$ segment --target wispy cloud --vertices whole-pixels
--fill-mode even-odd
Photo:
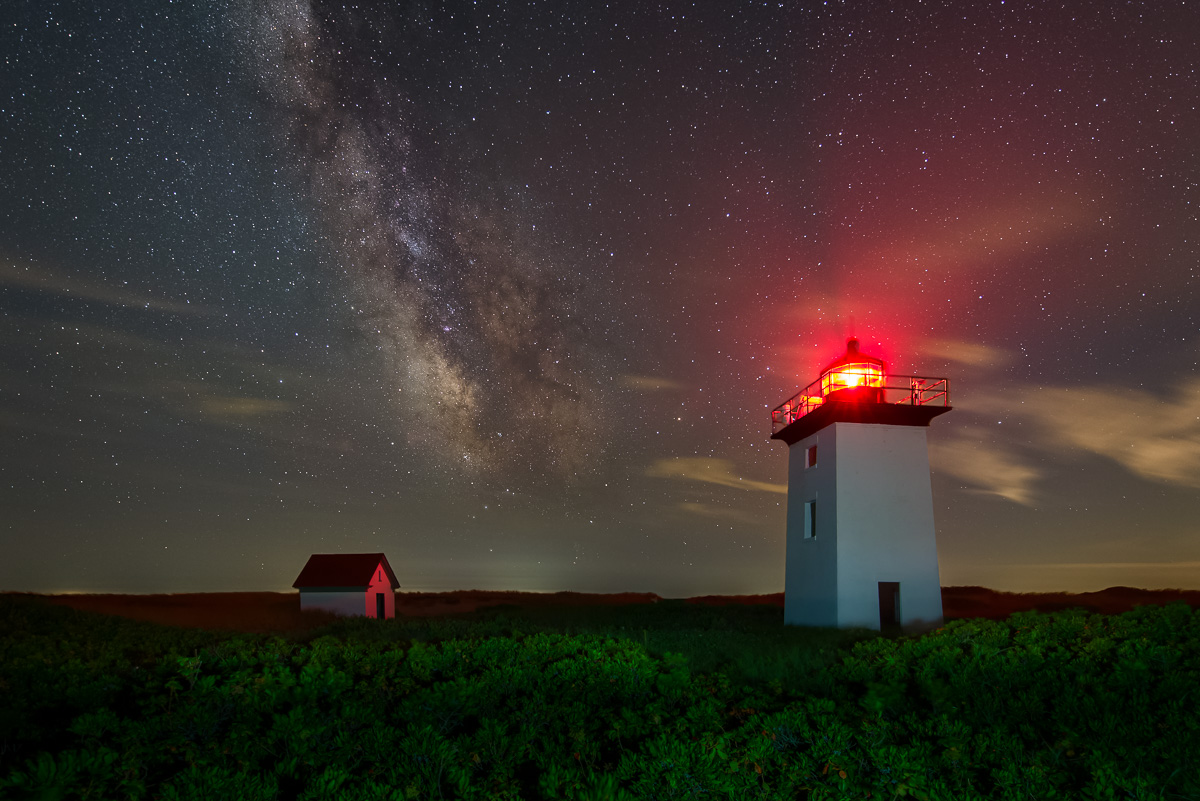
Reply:
[[[953,340],[938,339],[925,341],[920,348],[927,355],[966,365],[999,368],[1008,365],[1012,360],[1012,354],[1006,350],[977,343]]]
[[[621,384],[634,389],[644,391],[682,390],[686,388],[684,384],[675,380],[661,377],[631,374],[624,374],[620,376]]]
[[[286,413],[299,411],[298,404],[293,401],[242,394],[235,385],[191,380],[170,380],[162,382],[149,382],[124,388],[124,391],[143,397],[154,395],[159,397],[166,408],[173,413],[194,421],[242,430],[251,430],[290,442],[304,427],[295,427],[293,419],[281,417]]]
[[[210,417],[235,420],[244,420],[287,411],[291,408],[290,404],[282,400],[239,396],[208,396],[195,399],[195,407],[204,415]]]
[[[1040,473],[1034,468],[1020,461],[1016,454],[992,443],[985,443],[981,439],[970,436],[968,431],[968,436],[961,436],[948,442],[931,441],[929,448],[931,465],[936,471],[943,471],[968,484],[970,490],[985,494],[992,494],[1023,505],[1032,505],[1035,501],[1034,485]]]
[[[1086,190],[1078,185],[1064,185],[1051,188],[1030,188],[1013,201],[985,204],[972,213],[962,208],[955,213],[957,224],[937,227],[938,237],[919,239],[908,245],[893,245],[864,259],[865,263],[886,264],[890,273],[907,266],[912,270],[939,272],[953,268],[979,267],[1018,253],[1027,252],[1071,236],[1075,236],[1096,218],[1096,203],[1085,198]]]
[[[34,290],[76,299],[132,309],[146,309],[177,314],[212,314],[214,310],[205,306],[156,297],[90,280],[42,266],[18,266],[6,260],[0,260],[0,285]]]
[[[769,492],[783,494],[787,494],[787,485],[746,479],[738,476],[734,473],[733,464],[730,460],[702,457],[681,457],[656,460],[646,471],[646,475],[651,477],[679,479],[709,483],[746,490]]]
[[[1016,414],[1039,426],[1044,434],[1039,439],[1050,452],[1060,453],[1064,447],[1079,449],[1109,458],[1139,476],[1159,482],[1200,488],[1200,378],[1194,378],[1179,385],[1171,397],[1161,398],[1139,390],[1118,390],[1105,387],[1064,388],[1031,390],[1022,393],[1023,403],[1015,404],[984,400],[983,405],[995,404],[997,413]]]

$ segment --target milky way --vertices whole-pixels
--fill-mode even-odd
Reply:
[[[320,15],[302,1],[254,5],[246,45],[272,118],[279,127],[280,161],[309,192],[335,267],[345,272],[356,318],[384,358],[382,380],[395,391],[396,425],[414,448],[430,447],[457,467],[571,475],[587,470],[602,446],[603,408],[596,350],[586,335],[574,288],[580,265],[566,266],[547,238],[536,234],[537,216],[524,208],[521,196],[455,173],[442,154],[424,154],[408,134],[410,106],[395,73],[359,52],[343,54],[344,37],[368,25],[379,40],[400,34],[405,19],[383,12],[365,17],[355,10],[327,9]]]

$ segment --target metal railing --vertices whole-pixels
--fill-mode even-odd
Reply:
[[[895,375],[884,375],[878,383],[872,379],[863,389],[881,390],[881,397],[877,402],[912,406],[933,405],[949,406],[949,378]],[[825,392],[830,385],[823,376],[771,411],[772,434],[820,407],[830,393]]]

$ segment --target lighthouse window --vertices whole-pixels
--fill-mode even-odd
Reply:
[[[815,444],[807,448],[806,452],[805,467],[814,467],[817,463],[817,446]]]
[[[816,500],[809,502],[805,502],[804,537],[807,539],[816,537]]]

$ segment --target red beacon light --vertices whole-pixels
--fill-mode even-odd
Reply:
[[[858,339],[851,338],[847,342],[846,353],[832,362],[822,371],[819,381],[820,395],[824,401],[883,403],[886,367],[885,361],[860,353]]]
[[[877,412],[869,410],[878,406],[919,406],[942,407],[935,412],[930,408],[921,418],[949,410],[948,379],[913,376],[888,375],[885,361],[860,352],[858,340],[851,337],[847,342],[846,353],[827,365],[816,381],[772,411],[772,436],[805,416],[820,409],[827,409],[819,417],[830,416],[856,420],[865,416],[895,418],[896,414],[882,409]]]

